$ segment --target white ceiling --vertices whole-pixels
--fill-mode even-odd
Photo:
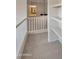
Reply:
[[[40,3],[44,3],[45,2],[46,4],[47,0],[31,0],[29,1]]]

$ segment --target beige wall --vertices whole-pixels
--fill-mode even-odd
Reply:
[[[50,4],[48,5],[52,5],[56,4],[61,3],[61,0],[48,0]]]
[[[26,0],[16,0],[16,22],[17,24],[24,19],[27,15],[26,10],[27,10],[26,7]]]

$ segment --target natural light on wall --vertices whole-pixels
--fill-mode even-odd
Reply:
[[[37,6],[35,5],[29,5],[29,16],[36,16],[37,14]]]

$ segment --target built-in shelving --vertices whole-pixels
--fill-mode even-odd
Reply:
[[[51,28],[51,32],[52,30],[59,38],[60,39],[61,39],[61,35],[53,28]]]
[[[63,6],[60,4],[56,4],[51,6],[54,8],[57,8]]]
[[[49,41],[52,41],[59,40],[61,44],[62,42],[62,21],[61,16],[62,18],[61,13],[61,8],[62,6],[61,1],[57,0],[50,0],[49,5],[48,13],[49,17],[49,26],[48,24],[49,28]],[[52,39],[53,38],[55,39]]]
[[[50,25],[50,29],[56,33],[57,36],[61,39],[61,27],[60,27],[61,26],[61,20],[56,17],[56,18],[55,17],[51,17],[51,23],[53,23],[53,24]],[[54,23],[53,22],[54,22]]]
[[[61,24],[62,23],[61,20],[62,22],[61,18],[52,16],[51,18],[49,28],[50,26],[50,31],[53,31],[55,34],[59,39],[58,39],[61,43],[62,41],[62,37]]]
[[[54,20],[60,23],[61,23],[61,19],[59,19],[55,17],[51,17],[51,21],[53,19]]]

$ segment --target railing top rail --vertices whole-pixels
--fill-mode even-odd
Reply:
[[[48,17],[46,16],[27,16],[30,17]]]

